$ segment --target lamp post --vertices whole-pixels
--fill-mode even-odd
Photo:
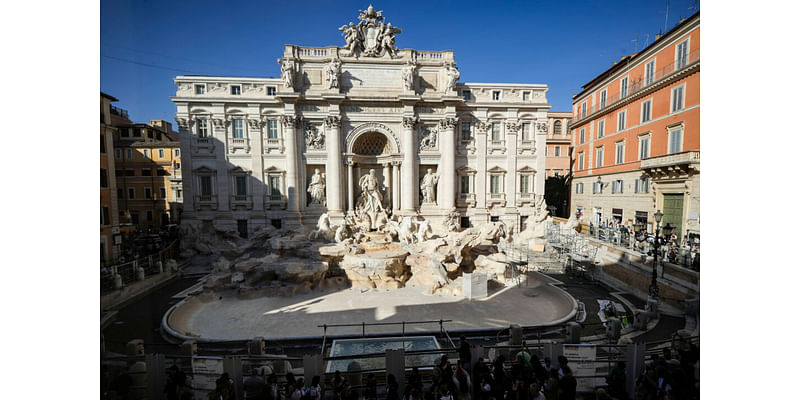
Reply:
[[[660,233],[662,229],[661,225],[661,221],[663,217],[663,213],[658,209],[654,215],[657,224],[655,236],[654,250],[653,257],[654,257],[652,275],[649,290],[650,297],[657,300],[659,293],[659,289],[657,283],[657,265],[658,255],[660,251],[661,244]],[[665,236],[670,235],[673,228],[672,228],[668,222],[663,228]]]

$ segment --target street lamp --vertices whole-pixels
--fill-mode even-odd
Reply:
[[[659,235],[661,227],[660,223],[663,217],[663,213],[658,209],[654,215],[657,224],[656,228],[654,248],[653,257],[653,266],[651,279],[651,283],[649,289],[649,294],[652,299],[657,299],[659,294],[659,289],[657,283],[657,261],[659,252],[660,244],[660,240]]]

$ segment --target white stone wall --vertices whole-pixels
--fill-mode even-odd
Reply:
[[[363,156],[352,153],[353,142],[368,130],[384,134],[390,144],[388,153],[376,157],[382,178],[387,175],[389,202],[398,212],[409,208],[432,220],[441,219],[449,210],[448,201],[474,225],[494,217],[518,227],[519,217],[532,214],[532,197],[519,193],[520,173],[533,175],[530,186],[534,195],[544,195],[546,137],[548,132],[546,85],[473,83],[458,84],[454,91],[444,87],[446,62],[453,59],[452,52],[440,52],[441,58],[430,56],[420,59],[415,91],[404,90],[400,70],[413,50],[402,50],[398,59],[354,59],[343,56],[341,88],[328,88],[323,69],[335,48],[325,48],[325,56],[293,57],[298,63],[299,78],[293,88],[287,88],[281,79],[180,76],[175,79],[178,90],[172,100],[176,103],[184,176],[184,220],[211,220],[218,228],[236,229],[236,220],[245,219],[251,231],[280,218],[284,225],[300,223],[312,226],[323,211],[346,213],[349,206],[349,174],[352,167],[354,181],[367,172]],[[327,196],[339,195],[340,211],[307,205],[306,183],[315,167],[326,173]],[[440,176],[436,207],[418,207],[419,183],[425,172],[419,165],[435,165]],[[281,176],[283,201],[276,205],[269,200],[267,176],[271,173]],[[421,126],[435,126],[438,130],[436,147],[419,150]],[[305,128],[309,124],[326,134],[324,148],[307,148]],[[248,200],[236,199],[232,175],[239,173],[248,175]],[[490,175],[498,171],[503,175],[502,201],[497,201],[490,195]],[[213,197],[199,197],[199,175],[213,174]],[[460,195],[460,176],[464,170],[471,178],[471,201],[463,202]],[[462,143],[460,122],[468,120],[472,123],[472,140]],[[268,140],[268,120],[278,120],[279,140]],[[233,138],[233,119],[244,119],[244,138]],[[500,122],[502,144],[491,141],[491,122]],[[198,120],[207,120],[209,136],[205,141],[198,137]],[[531,141],[522,142],[520,124],[530,124]],[[402,204],[403,192],[408,184],[413,189],[412,204]],[[413,149],[413,170],[405,169],[407,148]],[[331,137],[338,137],[340,153],[331,150]],[[288,45],[283,55],[299,53],[296,48]],[[339,167],[339,177],[330,174],[330,166]],[[463,100],[463,90],[471,91],[471,100]],[[358,186],[353,184],[353,202],[358,198]],[[338,119],[340,125],[325,123],[330,118]],[[301,120],[301,124],[286,122],[286,118]],[[417,122],[409,135],[409,121]],[[275,88],[275,95],[268,95],[268,88]],[[238,87],[239,95],[232,94],[232,87]],[[494,100],[494,93],[500,93],[499,100]],[[198,85],[205,93],[197,94]]]

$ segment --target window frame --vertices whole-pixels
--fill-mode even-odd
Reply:
[[[194,92],[195,95],[202,95],[206,94],[207,90],[205,89],[207,89],[205,84],[195,84],[194,87],[195,91]],[[201,89],[203,90],[198,90]]]
[[[681,69],[688,65],[688,60],[690,52],[690,41],[691,37],[686,37],[686,39],[676,43],[675,48],[674,64],[675,68],[674,70],[676,71]],[[686,45],[685,49],[686,51],[686,57],[681,65],[679,55],[679,50],[680,46],[685,43]]]
[[[492,121],[491,124],[491,140],[494,141],[498,141],[503,140],[502,124],[498,121]],[[495,137],[495,133],[497,133],[497,137]]]
[[[641,102],[640,119],[640,123],[644,123],[652,121],[652,98],[649,98]],[[645,105],[647,105],[647,119],[645,119]]]
[[[605,121],[606,120],[602,119],[598,121],[598,139],[604,137],[605,135]]]
[[[607,89],[603,89],[600,93],[600,108],[602,109],[606,107],[607,103]]]
[[[584,193],[583,186],[583,182],[578,182],[580,183],[576,183],[576,194],[582,194]]]
[[[561,146],[559,145],[554,145],[553,148],[554,148],[553,155],[555,157],[561,157],[561,150],[560,152]]]
[[[585,128],[581,128],[579,136],[579,144],[584,144],[585,142]]]
[[[470,89],[466,89],[462,90],[462,96],[465,101],[469,101],[472,100],[472,94]]]
[[[501,101],[502,91],[497,90],[493,90],[492,93],[492,100],[495,101]]]
[[[153,199],[153,192],[151,187],[144,187],[144,199]]]
[[[626,141],[623,140],[615,142],[615,164],[621,164],[625,163],[625,142]]]
[[[268,119],[267,122],[267,139],[279,139],[280,137],[279,124],[277,119]],[[273,125],[274,123],[274,127],[275,137],[272,137],[271,135],[273,131]]]
[[[627,97],[629,93],[628,94],[629,84],[629,78],[630,77],[626,76],[620,79],[620,99],[623,99]]]
[[[267,96],[276,96],[277,94],[277,87],[273,86],[267,86],[266,90]]]
[[[667,154],[674,154],[679,153],[683,151],[683,139],[684,127],[682,123],[680,124],[667,127],[668,134],[667,149]],[[673,135],[679,131],[680,135],[679,145],[677,151],[672,151]]]
[[[617,113],[617,133],[626,129],[626,111],[628,110],[622,110]]]
[[[136,199],[136,192],[135,188],[131,187],[129,187],[127,191],[128,197],[128,199]]]
[[[115,159],[122,159],[122,149],[116,148],[115,151]]]
[[[244,118],[232,118],[231,123],[231,137],[235,139],[242,139],[246,138]],[[240,135],[237,137],[237,123],[239,126],[239,131]]]
[[[656,60],[656,58],[651,59],[653,60],[648,61],[645,65],[644,70],[645,68],[644,75],[644,85],[647,86],[655,82]],[[650,67],[650,75],[648,75],[648,67]],[[648,81],[648,77],[650,78],[649,83]]]
[[[164,149],[158,149],[158,155],[159,159],[161,159],[165,158],[165,154]]]
[[[595,168],[601,168],[603,167],[604,155],[604,147],[602,144],[601,146],[597,146],[595,149]]]
[[[522,94],[522,100],[525,101],[530,101],[531,97],[531,92],[529,91],[523,91]]]
[[[197,137],[202,139],[209,138],[210,129],[209,128],[209,119],[203,118],[198,118],[196,121],[195,133]]]
[[[644,134],[638,135],[639,144],[638,148],[638,152],[639,160],[642,160],[650,157],[651,137],[650,132]],[[646,154],[643,154],[643,144],[647,142],[647,149]]]
[[[230,92],[229,90],[230,95],[235,96],[241,96],[242,94],[242,89],[241,85],[237,84],[233,84],[231,85],[230,86]],[[234,91],[236,91],[239,93],[234,93]],[[239,90],[234,90],[237,89]]]
[[[686,87],[686,82],[675,86],[671,88],[670,93],[670,114],[673,114],[682,111],[687,107],[685,107]],[[680,104],[680,108],[676,109],[675,107],[676,103],[676,91],[680,90],[680,99],[679,97]]]
[[[585,153],[582,151],[578,153],[579,169],[577,170],[582,171],[584,171]]]

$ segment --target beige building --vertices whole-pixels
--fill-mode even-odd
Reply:
[[[178,222],[182,200],[182,176],[180,148],[176,132],[172,131],[171,123],[154,119],[150,124],[120,123],[117,127],[117,135],[115,139],[114,158],[116,162],[115,174],[117,181],[116,197],[119,205],[119,217],[123,225],[129,224],[136,228],[159,227]]]
[[[243,237],[262,226],[314,225],[322,213],[328,213],[334,223],[357,211],[367,191],[369,208],[385,210],[388,215],[420,215],[436,224],[456,212],[462,227],[498,219],[518,228],[533,211],[534,201],[544,193],[545,158],[543,153],[548,130],[547,85],[540,84],[477,83],[461,82],[453,51],[426,51],[395,48],[395,35],[400,33],[371,7],[359,14],[360,23],[343,26],[345,46],[313,47],[287,45],[278,61],[281,71],[279,79],[202,76],[176,76],[177,91],[172,100],[176,105],[186,183],[184,190],[184,220],[238,231]]]

